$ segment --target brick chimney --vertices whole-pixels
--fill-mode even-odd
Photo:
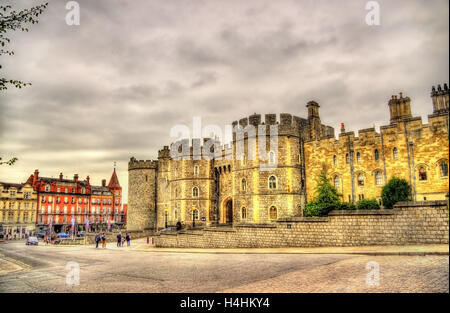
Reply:
[[[33,185],[34,187],[37,181],[39,176],[39,172],[38,169],[36,169],[33,176]]]
[[[90,184],[90,178],[88,175],[86,178],[87,183]]]
[[[63,178],[63,173],[60,173],[59,176],[59,178],[62,182]]]
[[[78,178],[79,178],[78,174],[74,174],[74,181],[77,182],[78,182]]]
[[[102,182],[102,186],[105,187],[106,187],[106,179],[103,179]]]
[[[341,123],[341,133],[345,133],[345,127],[344,123]]]

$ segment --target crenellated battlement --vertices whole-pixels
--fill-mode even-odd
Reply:
[[[138,160],[133,157],[131,157],[129,162],[128,164],[128,168],[129,170],[142,169],[157,169],[158,165],[158,161],[156,160]]]

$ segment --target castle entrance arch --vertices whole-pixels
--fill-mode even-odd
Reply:
[[[233,222],[233,208],[232,199],[230,198],[224,201],[223,213],[224,211],[224,219],[225,223],[230,224],[234,223]]]

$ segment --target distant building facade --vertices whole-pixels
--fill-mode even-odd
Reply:
[[[233,122],[233,126],[239,125],[244,129],[251,124],[258,131],[253,134],[247,133],[241,138],[234,133],[231,146],[207,147],[198,140],[176,143],[170,147],[189,146],[174,158],[168,145],[159,151],[157,160],[136,160],[133,156],[129,163],[129,201],[127,229],[133,231],[173,226],[178,222],[186,224],[196,221],[196,225],[245,224],[260,224],[271,223],[281,218],[301,216],[306,202],[311,200],[314,195],[315,179],[325,164],[336,188],[343,194],[343,200],[353,202],[365,198],[380,198],[381,188],[392,176],[405,177],[413,187],[414,197],[418,200],[444,199],[448,189],[448,145],[449,135],[448,110],[449,94],[447,85],[432,89],[433,114],[429,115],[429,123],[423,125],[420,117],[412,117],[409,98],[402,95],[392,97],[388,104],[391,116],[390,125],[382,126],[379,134],[373,128],[361,130],[358,137],[342,128],[337,141],[332,127],[322,124],[319,113],[319,104],[313,100],[307,103],[308,117],[304,118],[282,113],[278,122],[275,114],[266,114],[263,122],[258,114]],[[258,146],[251,150],[257,152],[256,159],[250,158],[248,145],[251,138],[261,136],[266,139],[266,159],[259,158]],[[278,126],[278,151],[271,151],[268,133],[259,133],[259,126]],[[245,148],[242,158],[238,157],[236,148],[243,143]],[[205,159],[203,153],[209,149],[214,154],[213,158]],[[202,155],[197,155],[193,147],[202,145]],[[270,170],[261,170],[265,165]]]
[[[20,184],[0,182],[0,222],[3,226],[3,233],[11,238],[22,238],[35,230],[36,209],[37,201],[37,192],[35,192],[30,184]]]
[[[110,181],[107,187],[105,179],[102,186],[97,186],[91,185],[89,176],[84,180],[80,180],[77,173],[72,179],[66,179],[61,172],[58,178],[40,177],[38,169],[27,179],[27,184],[31,185],[37,195],[36,225],[39,230],[46,230],[50,224],[55,232],[65,232],[71,230],[73,223],[74,229],[81,230],[86,230],[89,224],[89,230],[105,230],[110,225],[111,229],[123,226],[123,209],[121,204],[122,190],[117,177],[115,168]]]

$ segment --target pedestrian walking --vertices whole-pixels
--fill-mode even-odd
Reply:
[[[120,232],[117,236],[117,247],[120,247],[122,243],[122,236]]]
[[[126,235],[127,246],[130,246],[130,241],[131,239],[129,234],[127,232]]]
[[[103,233],[102,238],[102,248],[106,248],[106,237],[105,233]]]
[[[95,237],[96,247],[97,249],[100,241],[100,235],[97,233]]]

